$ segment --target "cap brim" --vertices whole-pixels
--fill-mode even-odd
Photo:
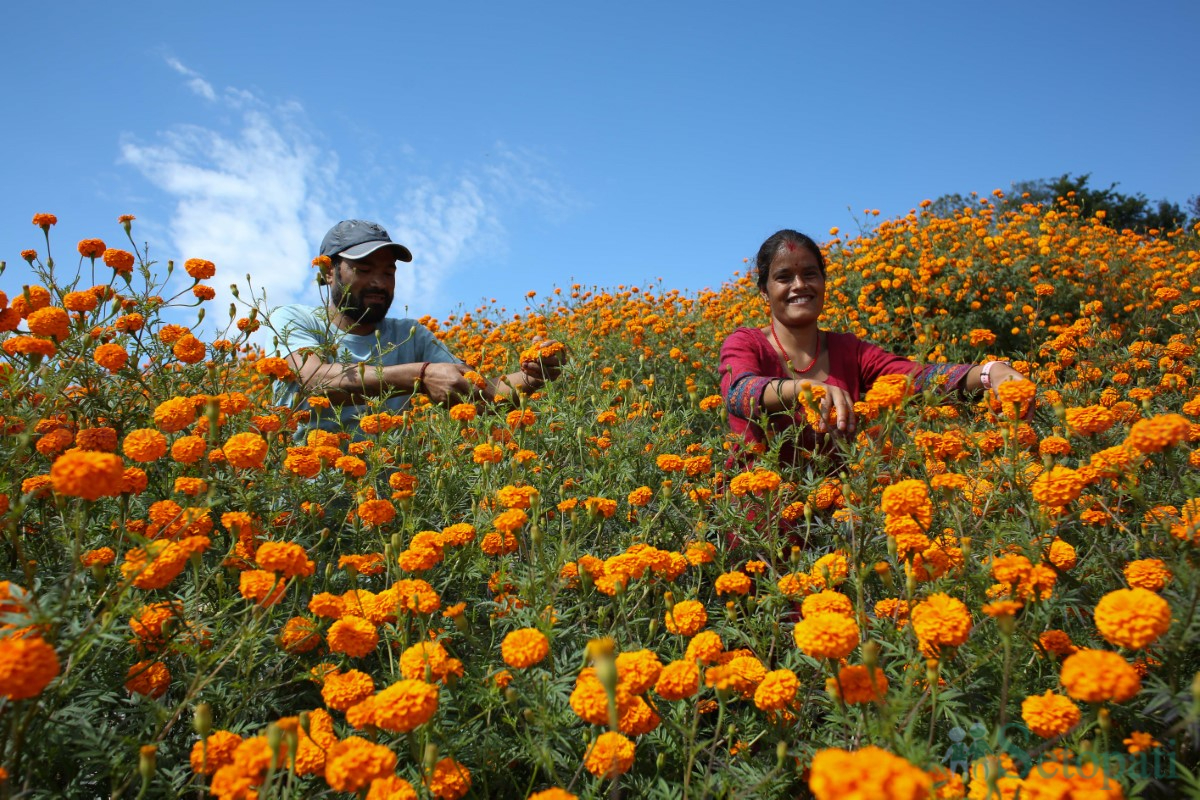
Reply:
[[[412,262],[412,254],[407,248],[400,244],[388,241],[373,241],[359,244],[338,253],[342,258],[357,259],[364,258],[383,248],[392,248],[396,255],[397,259],[406,262]]]

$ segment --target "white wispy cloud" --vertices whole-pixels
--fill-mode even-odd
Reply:
[[[417,155],[399,146],[392,151],[403,163],[378,165],[361,176],[343,174],[337,152],[324,145],[316,125],[297,102],[273,104],[246,90],[229,87],[219,92],[196,71],[171,56],[166,65],[185,77],[192,92],[229,112],[218,116],[235,121],[223,127],[179,124],[146,140],[126,134],[121,144],[121,159],[175,202],[164,228],[177,261],[197,256],[217,263],[218,276],[211,282],[219,294],[209,313],[216,312],[222,327],[231,297],[229,283],[237,283],[243,299],[249,298],[245,275],[249,274],[257,297],[265,290],[269,307],[293,302],[318,303],[310,262],[327,228],[339,219],[361,216],[377,219],[414,252],[415,260],[397,275],[397,314],[405,304],[416,314],[425,313],[424,305],[442,302],[441,290],[457,267],[482,254],[504,254],[506,239],[504,217],[520,204],[537,205],[550,217],[572,207],[571,199],[544,176],[550,169],[531,154],[498,143],[487,163],[449,165],[435,178],[412,169]],[[371,184],[380,173],[406,176],[387,189]],[[355,197],[369,198],[374,208],[356,209]]]

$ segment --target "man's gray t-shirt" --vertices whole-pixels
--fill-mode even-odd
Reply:
[[[424,324],[412,319],[385,318],[371,335],[355,335],[344,332],[329,322],[326,308],[287,304],[274,310],[269,317],[270,325],[279,339],[279,347],[283,357],[311,349],[325,362],[341,364],[364,364],[366,368],[424,362],[461,364]],[[275,393],[275,404],[312,411],[314,423],[309,426],[330,430],[357,431],[358,416],[383,411],[396,414],[408,406],[410,394],[394,394],[374,406],[363,404],[348,404],[325,411],[311,408],[307,403],[308,392],[296,382],[277,382]]]

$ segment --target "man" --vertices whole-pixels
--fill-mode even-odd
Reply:
[[[464,376],[469,370],[429,330],[415,320],[388,317],[395,286],[396,260],[410,262],[413,254],[376,223],[360,220],[344,220],[333,227],[322,240],[319,283],[329,288],[324,308],[293,305],[277,308],[270,316],[270,324],[298,380],[283,384],[277,392],[276,403],[313,411],[313,425],[330,430],[356,431],[360,414],[403,411],[413,392],[420,391],[436,402],[446,403],[473,397],[508,398],[515,392],[531,392],[556,375],[559,365],[556,357],[523,363],[519,371],[490,382],[482,392]],[[316,395],[326,396],[335,407],[333,415],[308,406],[306,398]],[[383,397],[382,403],[367,405],[370,398]]]

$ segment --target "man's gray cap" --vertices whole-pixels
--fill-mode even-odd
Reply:
[[[361,259],[384,247],[392,248],[398,260],[412,262],[412,254],[405,246],[392,241],[387,231],[377,223],[363,220],[354,219],[339,222],[326,234],[321,244],[320,255],[331,257],[339,256],[351,259]]]

